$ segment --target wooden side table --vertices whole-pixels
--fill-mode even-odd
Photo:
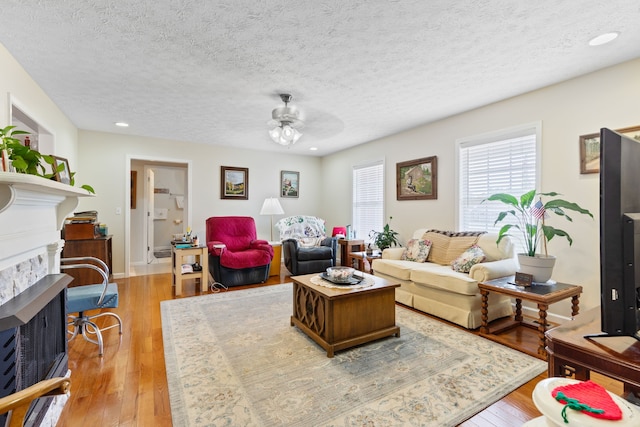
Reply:
[[[381,258],[381,251],[375,251],[371,254],[367,255],[366,251],[358,251],[356,252],[351,252],[349,255],[349,260],[347,264],[349,266],[353,266],[355,261],[357,261],[357,269],[363,272],[371,274],[374,272],[371,265],[371,260]]]
[[[536,284],[529,287],[515,286],[514,281],[514,275],[477,284],[480,290],[482,303],[481,309],[482,317],[482,325],[480,329],[480,335],[484,337],[508,346],[514,347],[510,341],[501,339],[500,333],[520,325],[537,329],[538,343],[537,353],[533,354],[521,348],[515,348],[547,361],[547,353],[545,347],[545,334],[548,324],[546,319],[549,305],[568,298],[572,300],[572,316],[576,316],[579,311],[579,296],[582,292],[582,286],[553,282],[545,284]],[[491,330],[488,325],[488,301],[490,292],[511,296],[516,300],[516,309],[513,321]],[[522,300],[532,301],[536,303],[539,311],[539,318],[536,323],[532,324],[525,322],[522,313]]]
[[[349,264],[350,261],[349,256],[352,251],[364,251],[364,240],[344,239],[339,239],[338,243],[340,246],[340,262],[342,266],[353,266]]]
[[[201,246],[186,248],[177,248],[176,245],[172,245],[172,285],[175,286],[175,295],[179,297],[182,293],[182,282],[187,279],[198,279],[201,293],[207,290],[208,283],[208,276],[209,272],[208,265],[208,250],[207,246]],[[196,261],[202,267],[200,271],[195,271],[191,273],[182,274],[182,264],[188,263],[184,259],[194,256]]]
[[[585,336],[601,333],[601,319],[600,308],[596,307],[579,315],[575,319],[565,323],[546,332],[549,358],[548,377],[573,377],[579,380],[589,380],[591,370],[624,383],[625,396],[631,395],[640,400],[640,342],[632,337],[617,336],[585,338]]]
[[[273,241],[268,243],[273,247],[274,253],[273,259],[270,265],[269,273],[269,277],[274,276],[279,276],[280,274],[281,267],[282,247],[282,243],[279,241]]]

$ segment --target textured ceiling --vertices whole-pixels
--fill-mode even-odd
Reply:
[[[536,1],[490,0],[297,0],[1,0],[0,41],[79,129],[120,133],[310,155],[324,155],[615,64],[640,57],[640,3],[636,0],[540,0]],[[294,94],[293,104],[301,111],[307,124],[297,145],[288,149],[269,141],[266,124],[273,108],[283,106],[278,95],[281,91]],[[620,31],[620,37],[606,46],[588,47],[588,39],[607,31]],[[131,127],[122,130],[113,126],[116,121],[127,121]]]

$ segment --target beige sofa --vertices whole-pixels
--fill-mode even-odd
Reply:
[[[518,270],[512,242],[506,237],[496,246],[497,234],[457,233],[423,229],[414,231],[412,239],[431,241],[431,247],[426,262],[415,262],[401,259],[405,248],[388,248],[383,251],[382,258],[373,260],[372,266],[375,275],[402,284],[396,291],[396,301],[470,329],[481,327],[481,298],[477,283],[514,274]],[[471,267],[468,273],[454,271],[451,263],[473,245],[477,245],[484,254],[485,259]],[[491,293],[489,297],[489,306],[488,313],[489,321],[513,314],[511,298]]]

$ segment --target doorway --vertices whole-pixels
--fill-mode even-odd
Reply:
[[[125,277],[134,275],[164,273],[170,271],[170,258],[161,258],[163,252],[170,250],[170,243],[174,235],[186,232],[186,228],[191,222],[191,161],[169,160],[158,158],[131,158],[127,162],[129,176],[138,176],[137,182],[131,181],[129,197],[133,197],[126,211],[125,226]]]

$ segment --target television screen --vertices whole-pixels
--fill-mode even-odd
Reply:
[[[603,127],[600,134],[601,149],[600,162],[600,244],[601,270],[601,311],[602,331],[604,335],[619,336],[632,336],[639,339],[640,321],[640,241],[640,142]]]

